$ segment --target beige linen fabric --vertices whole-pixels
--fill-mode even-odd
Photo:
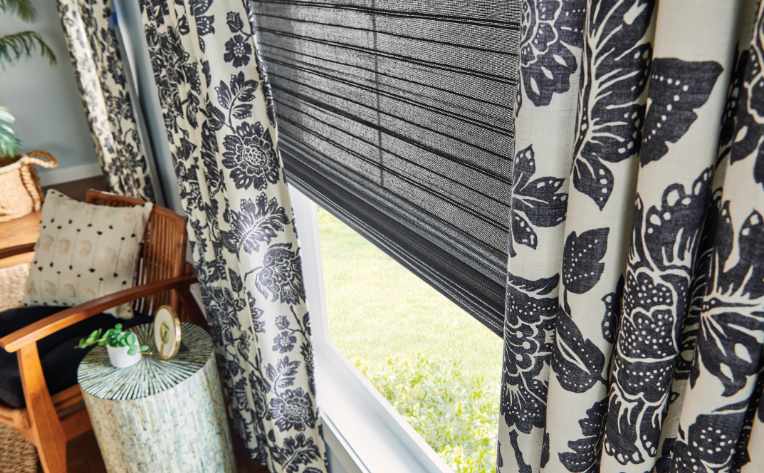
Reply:
[[[136,266],[144,232],[152,207],[150,203],[141,206],[121,208],[88,204],[71,199],[52,189],[47,195],[42,211],[42,225],[40,237],[35,247],[35,258],[31,266],[24,302],[28,306],[73,306],[131,287],[135,279]],[[106,312],[120,318],[131,318],[133,314],[131,304],[124,304]]]

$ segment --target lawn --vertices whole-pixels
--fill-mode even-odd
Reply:
[[[487,473],[493,471],[496,426],[498,413],[502,340],[465,312],[326,211],[319,209],[318,215],[324,276],[331,337],[342,353],[357,366],[425,439],[459,473]]]

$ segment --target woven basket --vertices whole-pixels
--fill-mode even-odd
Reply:
[[[20,158],[0,167],[0,223],[22,217],[32,212],[39,211],[42,203],[42,193],[37,175],[33,166],[38,166],[46,168],[55,168],[60,163],[50,154],[43,151],[31,151]]]
[[[37,455],[35,447],[23,438],[23,436],[11,427],[0,425],[0,473],[37,473]]]
[[[26,285],[29,273],[29,263],[22,263],[10,267],[0,268],[0,314],[9,309],[16,308],[21,306],[24,298]]]

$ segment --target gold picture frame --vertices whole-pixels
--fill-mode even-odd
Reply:
[[[157,356],[163,360],[169,360],[176,356],[180,348],[182,335],[181,330],[181,322],[176,312],[171,306],[163,305],[158,308],[155,313],[153,325],[154,331],[154,343]]]

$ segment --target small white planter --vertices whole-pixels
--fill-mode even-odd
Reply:
[[[127,368],[139,362],[142,356],[141,352],[138,349],[135,354],[131,355],[128,353],[129,347],[118,347],[106,346],[110,362],[115,368]]]

